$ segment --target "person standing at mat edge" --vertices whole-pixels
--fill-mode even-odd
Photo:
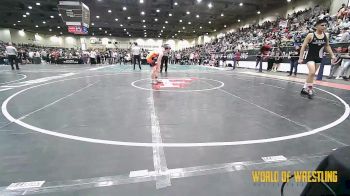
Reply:
[[[134,64],[133,68],[135,71],[136,59],[138,62],[139,68],[141,71],[141,58],[140,53],[141,55],[141,49],[138,45],[137,42],[134,42],[134,44],[132,48],[131,47],[131,51],[133,56],[133,66]]]
[[[324,48],[331,56],[332,62],[336,61],[336,57],[333,52],[329,44],[329,40],[325,32],[327,25],[327,20],[318,20],[315,25],[317,30],[313,33],[309,33],[306,37],[301,48],[298,63],[301,64],[303,63],[303,55],[305,50],[308,45],[310,50],[308,50],[306,60],[309,73],[303,88],[301,91],[301,95],[307,95],[311,99],[314,95],[313,85],[314,81],[315,74],[318,69],[323,58]]]
[[[149,53],[147,57],[146,56],[147,63],[149,63],[152,69],[151,70],[151,74],[152,84],[162,83],[158,80],[158,76],[160,71],[160,67],[162,59],[165,53],[169,53],[171,49],[170,45],[166,44],[162,46],[162,48],[157,51],[153,51]]]
[[[18,65],[18,60],[17,56],[18,54],[17,50],[14,46],[13,47],[11,41],[10,43],[9,41],[8,46],[6,46],[6,52],[8,59],[9,62],[11,66],[12,70],[14,70],[13,62],[15,61],[16,69],[18,70],[20,69]]]

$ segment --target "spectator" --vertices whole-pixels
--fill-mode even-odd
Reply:
[[[295,78],[297,75],[298,59],[300,55],[300,48],[299,46],[295,46],[294,51],[293,50],[290,54],[290,71],[288,76],[291,76],[293,72],[293,68],[294,70],[294,74]]]
[[[275,57],[275,61],[272,69],[273,72],[277,72],[278,68],[279,68],[280,64],[281,63],[283,59],[282,58],[282,53],[280,49],[281,48],[277,48],[275,54],[274,52]]]
[[[341,38],[339,42],[344,43],[348,43],[350,40],[350,33],[348,32],[349,28],[347,27],[345,27],[342,31]]]
[[[348,54],[340,56],[344,59],[342,69],[340,72],[339,76],[337,77],[339,78],[340,75],[344,80],[348,81],[349,80],[350,62],[350,52],[349,50]]]
[[[97,63],[96,60],[96,54],[97,56],[96,51],[92,50],[90,53],[90,61],[91,65],[95,65]]]
[[[275,62],[275,56],[274,58],[275,54],[274,49],[272,49],[269,53],[268,58],[268,62],[267,71],[271,71]]]
[[[338,70],[341,66],[342,62],[342,58],[340,54],[338,52],[336,55],[336,61],[331,64],[331,66],[330,75],[326,78],[331,79],[335,79],[334,75]]]

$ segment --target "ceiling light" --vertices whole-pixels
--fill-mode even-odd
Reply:
[[[221,17],[225,16],[223,15],[225,14],[221,13]]]
[[[61,35],[64,33],[60,32]]]
[[[202,26],[200,26],[200,29],[202,29]]]
[[[292,1],[291,0],[287,0],[288,3]]]
[[[91,23],[92,26],[94,26],[94,23]]]
[[[53,29],[49,29],[50,33],[52,30]]]
[[[105,31],[106,34],[109,32]]]
[[[179,22],[182,23],[182,20],[180,18]]]
[[[168,24],[168,21],[165,21],[166,24]]]
[[[261,14],[261,12],[259,11],[257,11],[257,14]]]
[[[171,12],[170,14],[169,12],[169,16],[172,16]]]
[[[207,22],[210,24],[211,24],[211,21]]]
[[[46,22],[44,21],[41,23],[46,24]]]
[[[176,2],[173,4],[176,6],[179,4]]]
[[[99,28],[99,30],[102,30],[102,28]]]
[[[32,9],[32,6],[28,6],[28,9]]]
[[[191,23],[192,22],[188,22],[189,26]]]
[[[216,29],[214,29],[214,32],[216,32]]]
[[[143,11],[142,10],[141,15],[145,15],[145,12]]]
[[[62,27],[58,26],[57,29],[60,29]]]
[[[146,28],[146,25],[143,25],[143,28]]]
[[[123,27],[123,24],[120,24],[121,27]]]
[[[95,35],[93,32],[92,35]]]
[[[34,27],[38,28],[40,26],[37,25]]]
[[[205,34],[208,35],[208,33]]]
[[[174,36],[171,37],[174,38]]]
[[[132,17],[127,17],[128,20],[132,19],[130,18]]]
[[[201,3],[203,1],[201,0],[197,0],[197,3]]]
[[[59,14],[57,15],[61,16],[61,14]]]
[[[19,23],[22,21],[17,21]]]
[[[182,32],[180,31],[179,29],[178,33]]]
[[[214,7],[213,6],[212,3],[209,3],[208,6],[210,8]]]
[[[239,6],[243,6],[243,5],[242,1],[239,5]]]
[[[163,30],[160,31],[163,32]]]
[[[177,36],[177,34],[174,35]]]
[[[228,26],[224,25],[224,29],[225,28]]]
[[[167,27],[163,26],[163,30],[164,29]]]
[[[13,26],[16,26],[16,24],[13,24]]]
[[[108,10],[108,13],[112,13],[112,10]]]
[[[124,11],[128,9],[124,6],[123,9]]]
[[[131,37],[130,33],[129,36],[130,37]]]
[[[147,31],[145,28],[144,31]]]
[[[158,13],[161,11],[158,9],[155,11]]]
[[[181,29],[185,29],[185,27],[184,27]]]
[[[36,5],[39,6],[42,4],[38,2],[37,1]]]
[[[96,16],[97,19],[101,18],[99,17],[101,16]]]
[[[143,20],[141,21],[144,23],[147,21]]]
[[[185,13],[188,15],[191,13],[188,11]]]
[[[55,17],[51,15],[50,18],[54,19],[53,18]]]
[[[195,31],[194,29],[193,33],[197,32]]]
[[[196,15],[197,18],[199,18],[199,15]]]
[[[109,34],[109,36],[112,36],[112,34]]]
[[[26,15],[30,15],[30,13],[28,12],[26,12]]]
[[[239,19],[236,21],[240,22],[242,20]]]
[[[124,29],[122,30],[126,31],[126,29]]]
[[[28,15],[23,15],[24,18],[28,17],[26,16]]]
[[[138,1],[142,4],[143,2],[144,4],[144,0],[143,0]]]
[[[158,21],[158,19],[156,18],[153,20]]]
[[[120,19],[116,18],[115,17],[115,21],[118,21]]]

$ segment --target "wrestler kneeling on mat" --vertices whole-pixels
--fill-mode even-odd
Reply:
[[[307,79],[301,92],[302,95],[307,95],[310,99],[314,96],[313,86],[315,74],[319,67],[323,57],[324,49],[331,55],[332,61],[333,62],[337,60],[329,44],[329,39],[326,34],[325,31],[327,27],[327,20],[320,20],[316,22],[316,31],[313,33],[309,33],[305,39],[303,44],[301,48],[300,55],[298,63],[301,64],[303,63],[303,55],[307,45],[309,48],[306,59],[307,65],[309,71]]]
[[[153,51],[149,53],[146,59],[147,61],[147,63],[149,63],[152,69],[151,72],[152,85],[153,84],[161,83],[161,81],[157,79],[160,72],[160,69],[161,61],[163,57],[164,53],[168,53],[171,49],[170,45],[166,44],[162,46],[162,48],[156,51]]]

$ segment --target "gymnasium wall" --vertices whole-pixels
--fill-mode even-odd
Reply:
[[[105,37],[83,36],[59,36],[47,35],[14,29],[0,28],[0,40],[6,42],[33,44],[49,47],[74,48],[84,48],[84,47],[88,49],[93,48],[129,48],[131,42],[137,42],[142,48],[153,49],[158,48],[165,43],[170,44],[172,48],[177,49],[175,50],[193,46],[197,44],[199,40],[193,39],[187,40],[169,39],[171,40],[154,39],[132,38]]]

